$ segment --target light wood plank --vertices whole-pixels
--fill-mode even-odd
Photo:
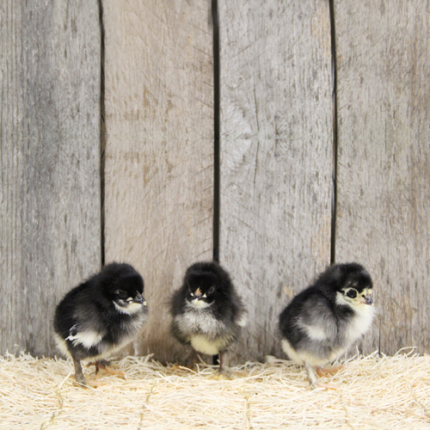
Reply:
[[[236,361],[263,359],[266,354],[282,355],[277,329],[279,314],[291,296],[306,287],[318,271],[330,263],[331,200],[332,192],[332,111],[330,21],[328,1],[285,2],[280,0],[269,0],[265,2],[236,0],[232,1],[220,0],[221,64],[221,240],[220,251],[221,261],[232,273],[235,283],[247,306],[249,314],[249,323],[234,354]]]
[[[383,353],[394,354],[400,347],[417,346],[421,352],[430,352],[430,300],[429,287],[430,235],[430,151],[429,138],[430,112],[430,46],[430,8],[428,0],[396,0],[389,3],[381,0],[356,2],[349,1],[335,1],[338,79],[339,136],[338,210],[337,219],[336,261],[358,260],[366,266],[374,278],[376,303],[379,309],[379,317],[363,346],[365,353],[379,348]]]
[[[213,171],[213,96],[212,29],[209,24],[210,1],[177,1],[103,0],[106,43],[106,199],[106,262],[117,260],[131,262],[142,274],[146,283],[146,296],[150,312],[150,316],[141,338],[135,345],[135,351],[142,354],[153,353],[160,361],[175,361],[184,357],[184,350],[169,334],[170,318],[168,314],[167,301],[173,290],[179,287],[186,269],[193,261],[212,259]]]
[[[26,351],[36,355],[49,355],[54,353],[52,320],[56,305],[66,291],[100,267],[100,150],[99,146],[100,62],[100,35],[97,0],[49,3],[6,0],[1,3],[0,20],[1,131],[0,152],[0,271],[1,275],[0,334],[0,353]]]

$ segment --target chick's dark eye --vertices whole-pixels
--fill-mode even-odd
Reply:
[[[347,296],[351,298],[355,298],[357,297],[357,293],[356,291],[351,289],[352,290],[349,290],[346,294]]]
[[[126,298],[128,294],[123,290],[120,289],[115,291],[115,295],[119,296],[121,298]]]
[[[208,294],[210,294],[214,293],[215,289],[215,287],[213,286],[211,286],[208,291]]]

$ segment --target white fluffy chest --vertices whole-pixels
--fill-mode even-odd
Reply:
[[[126,305],[128,306],[119,306],[116,302],[112,302],[117,310],[121,313],[129,315],[133,315],[138,313],[143,312],[144,308],[145,305],[138,303],[131,302]]]
[[[180,330],[184,333],[188,335],[201,333],[209,336],[210,337],[214,337],[220,334],[225,328],[224,324],[218,320],[209,312],[202,310],[189,309],[183,314],[176,316],[175,320]]]
[[[223,340],[218,338],[213,341],[209,341],[205,336],[201,335],[195,335],[191,337],[191,344],[194,349],[202,353],[210,355],[214,355],[218,354],[220,349],[223,344]]]
[[[349,346],[353,343],[368,331],[372,323],[375,312],[374,306],[364,304],[354,308],[355,313],[351,320],[349,321],[345,331],[345,343]]]
[[[80,344],[89,349],[94,346],[98,344],[102,339],[104,333],[100,333],[92,330],[88,330],[78,331],[76,325],[70,329],[70,335],[65,339],[72,342],[75,347]],[[77,332],[72,335],[75,331]]]

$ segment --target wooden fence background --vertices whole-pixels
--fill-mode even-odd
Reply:
[[[278,315],[292,295],[302,289],[331,262],[360,261],[374,277],[378,317],[361,347],[365,353],[378,349],[390,355],[405,346],[417,346],[420,352],[430,352],[430,216],[430,48],[430,4],[428,0],[360,0],[304,0],[297,2],[278,0],[89,0],[37,2],[2,0],[0,13],[1,143],[0,152],[0,251],[0,353],[26,351],[39,355],[55,355],[52,333],[53,309],[66,291],[110,261],[129,261],[144,275],[150,314],[148,325],[128,353],[152,353],[163,362],[184,358],[184,350],[168,335],[169,318],[166,303],[172,291],[180,286],[184,270],[194,261],[212,259],[215,247],[221,263],[229,270],[247,306],[249,322],[233,355],[234,361],[262,359],[267,353],[282,356],[276,327]]]

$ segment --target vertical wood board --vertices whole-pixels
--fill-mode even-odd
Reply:
[[[333,136],[330,20],[329,5],[327,1],[286,2],[278,0],[271,0],[264,2],[235,0],[231,1],[220,0],[221,90],[221,224],[220,261],[231,273],[248,310],[248,325],[243,333],[241,343],[234,352],[235,361],[261,359],[267,354],[282,355],[278,333],[278,316],[292,296],[306,287],[318,272],[330,263]]]
[[[337,232],[336,239],[336,261],[356,260],[362,262],[373,276],[378,318],[364,344],[364,352],[370,352],[379,348],[383,353],[394,354],[402,347],[418,346],[420,352],[430,352],[430,291],[428,287],[430,254],[430,149],[429,141],[430,121],[430,7],[428,1],[415,0],[387,2],[379,0],[358,2],[350,1],[335,1],[338,91],[339,143]]]
[[[184,350],[169,333],[170,320],[167,303],[172,292],[180,286],[186,269],[194,261],[212,259],[213,233],[213,85],[212,30],[209,20],[210,1],[173,1],[104,0],[106,103],[105,225],[106,261],[126,261],[134,265],[145,278],[145,295],[149,308],[150,315],[141,337],[135,344],[135,352],[142,354],[153,353],[160,361],[174,361],[184,357]]]
[[[99,171],[100,37],[98,6],[95,0],[66,3],[57,2],[49,3],[8,0],[2,2],[0,13],[1,138],[0,143],[0,271],[1,275],[0,334],[0,354],[25,350],[36,355],[54,354],[52,322],[55,307],[66,291],[100,267],[100,175]]]

